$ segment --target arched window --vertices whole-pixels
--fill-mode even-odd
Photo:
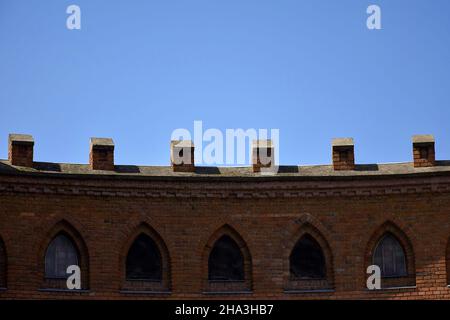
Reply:
[[[294,278],[303,279],[322,279],[326,278],[326,273],[325,258],[321,247],[317,241],[313,237],[306,233],[296,244],[290,256],[290,273]]]
[[[142,232],[135,240],[129,249],[126,261],[126,276],[127,280],[149,280],[162,281],[162,260],[160,251],[152,238]]]
[[[405,253],[402,246],[395,236],[391,233],[386,233],[381,239],[378,243],[374,253],[373,259],[373,263],[379,266],[381,270],[381,275],[384,277],[396,277],[407,276]]]
[[[208,265],[208,279],[214,281],[237,281],[244,280],[244,259],[241,250],[235,241],[229,235],[222,235],[215,243],[209,256]]]
[[[67,236],[63,234],[59,234],[54,238],[48,246],[46,251],[45,258],[45,277],[53,279],[66,278],[68,277],[67,270],[68,266],[73,265],[78,265],[79,259],[78,252],[73,242]]]

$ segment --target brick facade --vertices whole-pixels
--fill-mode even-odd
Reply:
[[[294,167],[280,167],[278,174],[269,177],[253,172],[252,167],[225,169],[196,168],[194,172],[174,172],[170,167],[140,167],[116,166],[112,172],[95,171],[87,165],[74,165],[34,163],[32,168],[13,166],[6,160],[0,162],[0,288],[0,299],[30,298],[43,299],[65,298],[98,299],[229,299],[348,299],[450,299],[450,167],[447,161],[437,161],[434,167],[415,168],[413,163],[386,165],[356,165],[354,170],[334,170],[332,166]],[[43,275],[45,250],[54,235],[62,232],[73,240],[79,253],[82,276],[82,290],[69,292],[59,283],[45,280]],[[366,272],[378,240],[387,232],[394,233],[406,253],[407,277],[383,279],[383,290],[371,291],[366,289]],[[161,253],[163,276],[161,282],[153,283],[128,282],[125,278],[124,261],[132,240],[143,232],[154,240]],[[245,281],[231,283],[213,283],[208,280],[208,256],[215,241],[225,233],[238,244],[244,258]],[[307,232],[321,245],[326,260],[326,280],[293,280],[289,273],[289,255],[298,239]]]

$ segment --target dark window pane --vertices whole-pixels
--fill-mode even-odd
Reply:
[[[129,250],[126,262],[126,278],[132,280],[162,280],[162,260],[160,252],[156,244],[151,237],[145,234],[141,234],[135,240]]]
[[[229,281],[244,280],[244,260],[240,248],[232,238],[226,235],[224,235],[216,241],[209,257],[208,267],[209,269],[209,280]]]
[[[66,278],[69,276],[66,272],[68,266],[73,265],[78,265],[78,254],[76,249],[74,245],[70,239],[63,234],[59,234],[61,235],[56,236],[49,245],[46,252],[45,259],[45,276],[48,278]]]
[[[406,263],[404,251],[401,245],[394,235],[388,233],[380,240],[376,248],[374,255],[374,264],[379,266],[381,270],[381,275],[385,277],[394,277],[405,276],[407,275],[406,268]]]
[[[323,279],[326,277],[325,258],[322,249],[317,241],[311,236],[306,234],[296,244],[290,256],[290,272],[293,277],[303,279]]]

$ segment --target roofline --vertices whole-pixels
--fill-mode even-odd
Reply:
[[[14,170],[0,170],[0,176],[32,177],[60,179],[97,180],[158,181],[214,182],[219,181],[226,181],[230,182],[241,181],[253,182],[258,181],[325,181],[378,180],[406,178],[450,177],[450,166],[445,170],[423,171],[399,173],[362,174],[363,171],[354,170],[350,170],[345,173],[352,171],[359,172],[359,174],[342,174],[342,172],[337,172],[327,175],[309,175],[277,174],[271,175],[263,174],[235,175],[235,176],[216,174],[198,173],[178,173],[175,175],[155,175],[136,173],[122,173],[102,171],[103,172],[75,173],[43,171],[32,171],[22,170],[10,165]],[[315,166],[303,166],[307,168],[316,167],[327,167],[330,165],[319,165]],[[228,168],[226,167],[203,167],[197,166],[196,169],[207,168]],[[163,168],[170,168],[170,166],[153,166]],[[47,163],[41,162],[41,164],[51,164],[58,165],[55,163]],[[410,162],[398,163],[399,164],[413,164]],[[250,169],[250,167],[238,167],[241,168],[246,168]],[[301,166],[296,166],[301,169]]]

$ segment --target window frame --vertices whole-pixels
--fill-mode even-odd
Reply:
[[[387,232],[383,233],[383,234],[379,239],[374,248],[372,258],[372,263],[380,268],[382,278],[399,278],[408,277],[408,267],[407,254],[405,249],[400,239],[391,232]],[[382,266],[378,266],[375,261],[375,257],[377,252],[378,247],[389,237],[390,237],[394,239],[398,245],[398,246],[402,251],[403,260],[404,268],[404,273],[400,274],[388,275],[383,275],[383,273],[384,265]],[[384,263],[384,259],[382,256],[383,261],[383,265]],[[396,263],[395,259],[394,258],[394,263]]]
[[[140,232],[134,239],[131,243],[127,251],[125,259],[125,281],[134,282],[147,282],[162,283],[164,276],[164,266],[163,255],[156,241],[151,236],[144,232]],[[129,277],[128,273],[129,263],[129,258],[130,252],[135,244],[139,239],[140,237],[144,237],[150,241],[151,245],[156,251],[157,255],[159,259],[159,278],[137,278]]]
[[[70,243],[72,248],[74,251],[76,259],[76,263],[75,265],[79,266],[81,268],[80,264],[81,258],[80,253],[78,249],[75,241],[67,234],[63,232],[58,232],[52,239],[48,244],[45,251],[44,256],[44,279],[53,280],[66,280],[70,275],[65,276],[49,275],[47,273],[47,254],[48,256],[50,246],[52,245],[57,238],[62,237],[63,237],[68,240],[68,243]],[[56,256],[54,262],[56,263]],[[56,271],[56,266],[55,269]]]
[[[245,282],[246,280],[245,263],[245,258],[243,253],[238,243],[231,236],[227,234],[223,234],[215,241],[209,253],[208,258],[208,281],[212,283],[217,283],[224,282],[222,283],[241,282]],[[217,245],[222,239],[229,239],[230,243],[231,243],[236,247],[232,249],[236,249],[239,254],[240,260],[239,262],[240,266],[240,273],[242,274],[242,278],[236,279],[230,279],[232,278],[224,279],[217,279],[211,278],[211,257],[215,250]]]
[[[299,280],[327,280],[327,258],[326,258],[324,250],[321,245],[316,239],[315,237],[308,233],[303,233],[305,234],[302,234],[293,247],[289,256],[289,275],[290,279],[294,281]],[[315,249],[319,249],[323,265],[321,266],[323,275],[319,277],[306,277],[296,276],[292,271],[292,256],[296,250],[301,241],[306,238],[308,238],[318,247]]]

